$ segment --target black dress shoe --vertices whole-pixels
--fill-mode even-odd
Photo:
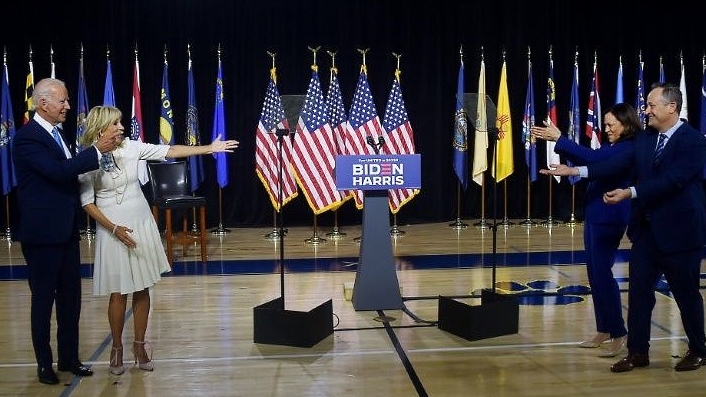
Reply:
[[[59,383],[59,380],[54,370],[50,367],[38,367],[37,372],[38,378],[40,383],[47,384],[51,385]]]
[[[71,372],[75,375],[80,376],[93,376],[93,370],[87,366],[80,362],[78,362],[73,365],[67,365],[59,364],[57,367],[59,371]]]
[[[632,371],[631,370],[636,367],[645,367],[649,365],[649,358],[648,354],[634,353],[629,353],[626,357],[617,362],[611,366],[611,371],[616,373]]]
[[[681,360],[676,364],[675,369],[677,371],[689,371],[698,369],[701,366],[706,364],[706,359],[700,354],[689,350]]]

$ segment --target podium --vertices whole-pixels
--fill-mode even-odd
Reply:
[[[387,190],[365,190],[364,195],[364,200],[361,241],[359,259],[351,302],[356,311],[369,310],[400,309],[404,308],[396,272],[396,267],[393,256],[391,243],[389,213],[388,194]]]
[[[418,154],[409,155],[341,155],[336,157],[336,182],[338,190],[362,190],[364,195],[363,208],[362,232],[359,259],[351,302],[355,310],[360,311],[403,309],[404,307],[396,272],[396,267],[392,252],[392,242],[390,234],[390,224],[388,194],[388,189],[421,188],[420,171],[421,160]]]

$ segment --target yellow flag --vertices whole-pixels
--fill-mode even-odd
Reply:
[[[31,60],[29,63],[29,72],[26,79],[25,98],[24,97],[26,106],[25,111],[23,115],[23,124],[28,122],[33,116],[34,108],[33,100],[32,98],[34,86],[33,71],[33,66]]]
[[[493,170],[492,174],[498,182],[501,181],[513,173],[514,169],[511,120],[509,99],[507,83],[506,65],[503,61],[497,106],[496,128],[498,129],[498,137],[493,157]],[[495,168],[497,166],[497,174]]]

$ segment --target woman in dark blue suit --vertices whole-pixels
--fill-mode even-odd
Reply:
[[[17,195],[19,206],[19,226],[17,235],[27,265],[28,281],[31,293],[31,332],[39,381],[46,384],[58,384],[59,380],[52,367],[53,357],[50,342],[52,307],[56,303],[58,369],[82,376],[92,376],[92,370],[80,362],[78,355],[79,320],[81,303],[80,255],[78,222],[80,214],[78,174],[98,168],[101,152],[112,151],[117,145],[116,134],[104,137],[92,147],[75,155],[71,153],[56,125],[65,122],[67,113],[70,108],[67,89],[62,81],[55,79],[43,79],[35,85],[32,98],[35,112],[32,119],[19,129],[12,140],[12,152],[17,182]]]
[[[587,273],[593,302],[597,333],[592,338],[581,343],[580,347],[595,348],[610,340],[609,348],[600,356],[613,357],[620,353],[626,345],[627,333],[623,316],[619,285],[615,279],[612,270],[619,245],[626,230],[630,214],[630,201],[625,201],[617,205],[610,205],[603,202],[603,193],[618,188],[625,188],[630,185],[629,180],[624,174],[589,181],[585,194],[584,239]],[[640,125],[636,110],[628,104],[620,103],[608,109],[604,116],[604,128],[608,141],[595,150],[581,145],[561,134],[555,126],[533,127],[531,131],[534,138],[556,141],[555,151],[563,156],[574,165],[585,165],[608,159],[621,153],[631,151],[633,147],[633,139],[640,129]]]

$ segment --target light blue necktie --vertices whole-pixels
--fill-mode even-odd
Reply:
[[[654,162],[655,164],[659,164],[664,149],[666,138],[666,134],[662,133],[659,134],[659,139],[657,145],[654,155]]]
[[[58,128],[56,126],[54,126],[51,132],[54,139],[61,149],[63,153],[64,150],[64,147],[62,141]]]

